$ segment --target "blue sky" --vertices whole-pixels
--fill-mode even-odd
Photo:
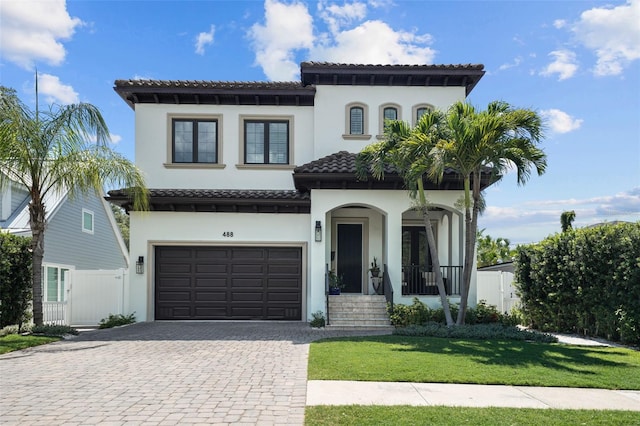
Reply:
[[[29,1],[3,0],[0,4],[0,84],[15,88],[22,100],[34,106],[34,69],[39,72],[40,103],[90,102],[100,108],[110,128],[115,149],[134,159],[134,113],[113,91],[114,80],[134,78],[235,81],[297,80],[299,62],[308,60],[350,63],[398,64],[438,64],[483,63],[487,73],[467,99],[482,109],[492,100],[503,100],[515,106],[537,109],[547,120],[543,147],[548,156],[548,172],[541,177],[533,176],[525,186],[518,187],[512,173],[486,192],[488,207],[479,224],[489,236],[509,238],[514,243],[533,242],[559,230],[561,211],[576,210],[575,227],[606,221],[640,221],[640,1],[440,1],[364,0],[346,1],[61,1]]]

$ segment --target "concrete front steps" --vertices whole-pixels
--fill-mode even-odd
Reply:
[[[386,297],[381,295],[341,294],[341,295],[328,295],[329,327],[365,327],[369,328],[386,327],[392,328],[386,309]]]

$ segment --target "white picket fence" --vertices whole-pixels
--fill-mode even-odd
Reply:
[[[516,293],[516,289],[513,285],[513,280],[514,274],[510,272],[498,271],[477,271],[477,303],[484,299],[487,304],[496,306],[499,312],[510,313],[512,309],[520,304],[520,300]]]
[[[65,281],[67,285],[66,292],[67,296],[65,302],[43,302],[44,322],[50,324],[63,324],[75,326],[96,326],[100,320],[107,317],[111,314],[124,314],[125,294],[125,287],[128,271],[124,269],[116,270],[71,270],[66,273]]]

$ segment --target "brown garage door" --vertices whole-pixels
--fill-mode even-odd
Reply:
[[[155,250],[155,316],[156,320],[223,319],[296,320],[301,320],[302,278],[302,249],[294,247],[207,247],[157,246]]]

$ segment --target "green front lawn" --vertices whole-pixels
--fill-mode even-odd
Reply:
[[[639,423],[638,412],[625,411],[567,410],[545,409],[485,408],[441,407],[382,406],[311,406],[306,408],[305,419],[305,425],[443,425],[511,426],[516,425],[603,425],[635,425]]]
[[[392,336],[329,339],[315,342],[310,345],[308,379],[313,380],[345,380],[368,381],[457,383],[577,387],[640,390],[640,352],[622,348],[588,347],[508,341],[447,339],[443,338]]]
[[[26,335],[26,336],[15,334],[11,334],[0,338],[0,354],[2,354],[18,350],[49,343],[60,340],[58,337],[50,337]]]

